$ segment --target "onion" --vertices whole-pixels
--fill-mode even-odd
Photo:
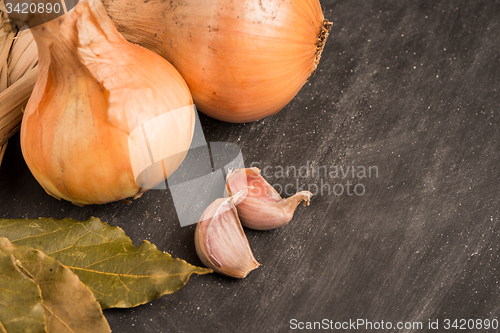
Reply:
[[[275,113],[284,107],[297,93],[317,66],[331,25],[324,17],[318,0],[238,0],[181,0],[164,1],[160,0],[104,0],[104,5],[108,13],[126,39],[157,52],[171,62],[177,68],[188,84],[198,109],[211,117],[230,122],[244,122],[256,120]]]
[[[21,131],[21,144],[24,157],[33,175],[48,193],[57,198],[62,198],[79,205],[90,204],[100,204],[132,197],[138,197],[146,190],[153,187],[174,172],[183,160],[192,140],[195,119],[193,101],[185,81],[170,63],[155,53],[126,41],[118,32],[109,18],[99,0],[81,0],[73,10],[57,19],[31,29],[38,47],[39,61],[39,73],[35,87],[24,114]],[[156,158],[148,164],[149,153]]]

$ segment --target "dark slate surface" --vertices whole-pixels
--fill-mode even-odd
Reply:
[[[335,23],[318,70],[291,103],[276,115],[250,124],[228,124],[200,116],[208,141],[226,141],[240,144],[246,165],[256,162],[274,172],[278,166],[301,166],[313,163],[318,166],[377,166],[379,174],[368,178],[331,178],[310,174],[304,178],[268,178],[272,184],[347,184],[363,184],[365,193],[361,195],[336,194],[315,195],[309,208],[299,207],[291,223],[277,230],[262,232],[246,230],[256,258],[263,265],[241,281],[216,275],[193,276],[186,286],[177,292],[137,308],[106,310],[105,314],[114,332],[282,332],[290,330],[290,320],[307,321],[329,320],[342,322],[363,319],[373,322],[422,322],[426,329],[429,321],[439,321],[439,331],[444,331],[444,319],[500,319],[499,286],[500,254],[499,174],[500,34],[500,3],[491,1],[322,1],[326,17]],[[0,171],[0,218],[70,217],[83,220],[93,216],[123,228],[137,245],[145,238],[175,256],[201,266],[193,245],[194,226],[180,228],[169,191],[151,191],[130,205],[119,203],[81,208],[50,198],[35,181],[23,161],[17,135],[10,143]]]

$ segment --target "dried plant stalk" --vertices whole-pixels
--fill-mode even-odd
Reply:
[[[6,147],[7,147],[7,143],[6,143],[2,146],[0,146],[0,162],[1,164],[1,160],[2,160],[5,153]]]
[[[31,33],[29,30],[16,31],[12,29],[5,11],[5,6],[3,0],[0,3],[0,164],[1,164],[7,144],[7,140],[19,130],[24,108],[30,96],[37,78],[38,67],[37,66],[38,61],[37,48]]]
[[[18,80],[28,71],[34,67],[38,61],[38,56],[36,43],[33,38],[31,32],[28,30],[23,30],[17,34],[12,47],[8,61],[9,79],[9,84],[11,85]]]

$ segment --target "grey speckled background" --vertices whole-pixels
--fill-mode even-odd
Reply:
[[[500,2],[494,1],[322,1],[326,17],[335,23],[317,72],[288,106],[276,115],[254,123],[228,124],[200,116],[208,141],[227,141],[239,144],[247,165],[257,161],[262,166],[302,166],[308,162],[328,166],[378,166],[378,177],[335,179],[311,176],[299,179],[299,184],[344,183],[348,180],[365,185],[365,195],[315,195],[309,208],[300,207],[291,223],[277,230],[262,232],[246,230],[256,258],[263,265],[243,280],[235,280],[217,275],[193,276],[186,286],[175,293],[134,309],[105,310],[113,332],[284,332],[290,330],[289,320],[318,321],[325,318],[335,321],[365,319],[374,322],[422,321],[426,327],[429,320],[439,320],[441,332],[445,319],[500,319],[500,216],[499,212],[500,158],[499,108],[500,97]],[[194,226],[180,228],[169,191],[150,191],[131,205],[121,203],[81,208],[48,197],[24,165],[17,136],[10,142],[0,172],[0,218],[70,217],[81,220],[96,216],[109,223],[123,228],[136,244],[147,238],[161,249],[194,264],[201,265],[193,247]],[[295,178],[269,180],[280,184],[295,183]]]

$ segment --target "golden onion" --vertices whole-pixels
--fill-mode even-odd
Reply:
[[[282,109],[297,93],[317,66],[331,25],[324,17],[318,0],[239,0],[174,0],[170,1],[156,0],[103,0],[104,5],[108,13],[126,39],[157,52],[171,62],[177,68],[188,84],[197,108],[211,117],[230,122],[244,122],[256,120],[275,113]]]
[[[155,53],[126,41],[116,29],[99,0],[81,0],[74,9],[59,18],[31,29],[37,44],[39,57],[39,74],[33,93],[28,103],[22,123],[21,138],[22,151],[28,166],[37,180],[50,195],[79,204],[100,204],[137,196],[162,181],[180,165],[190,144],[194,129],[194,108],[191,95],[184,80],[171,64]],[[150,163],[140,155],[156,157]]]

